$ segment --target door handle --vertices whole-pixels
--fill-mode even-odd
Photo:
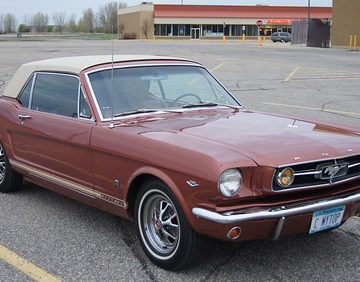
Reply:
[[[18,115],[19,120],[31,119],[30,118],[32,117],[28,115]]]
[[[18,115],[19,120],[23,121],[24,120],[29,119],[32,117],[28,115]]]

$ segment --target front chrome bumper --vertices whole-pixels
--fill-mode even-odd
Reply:
[[[234,214],[234,212],[226,212],[222,214],[201,208],[196,207],[192,209],[192,212],[195,216],[215,222],[223,224],[229,224],[241,222],[258,220],[271,219],[285,219],[285,217],[307,213],[338,206],[353,203],[360,201],[360,193],[359,193],[348,196],[340,197],[335,197],[301,204],[292,206],[283,206],[279,208],[271,209],[264,211],[242,214]]]

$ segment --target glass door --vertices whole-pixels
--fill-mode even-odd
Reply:
[[[191,39],[196,39],[194,40],[199,39],[200,39],[200,28],[191,28]]]

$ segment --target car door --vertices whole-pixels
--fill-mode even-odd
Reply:
[[[24,89],[19,99],[23,106],[18,112],[19,124],[10,134],[14,151],[14,158],[15,164],[26,170],[31,174],[63,187],[93,197],[93,186],[91,150],[89,146],[91,133],[94,123],[78,77],[74,75],[56,73],[38,72],[33,76]]]

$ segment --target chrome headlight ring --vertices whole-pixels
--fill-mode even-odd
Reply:
[[[239,193],[241,189],[243,180],[242,179],[242,175],[239,169],[228,169],[223,172],[220,177],[218,183],[218,188],[221,195],[227,198],[231,198],[234,197],[239,194]]]

